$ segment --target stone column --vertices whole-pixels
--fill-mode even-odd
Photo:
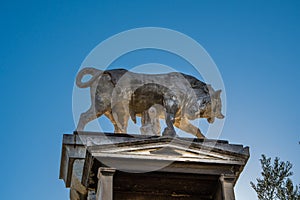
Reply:
[[[70,191],[70,200],[82,200],[87,199],[87,192],[86,188],[82,185],[81,181],[82,177],[82,171],[84,164],[84,160],[82,159],[76,159],[74,162],[73,166],[71,182]]]
[[[96,196],[96,200],[113,200],[113,176],[115,172],[115,169],[111,168],[104,167],[100,167],[98,171],[98,183]]]
[[[235,176],[229,175],[221,175],[220,178],[221,190],[222,196],[222,200],[235,200],[234,188],[234,184]]]

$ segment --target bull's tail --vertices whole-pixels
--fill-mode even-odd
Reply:
[[[103,72],[102,70],[94,69],[96,68],[86,67],[79,71],[78,75],[77,73],[76,81],[76,85],[81,88],[85,88],[91,86],[91,85]],[[90,75],[93,76],[89,79],[91,80],[85,81],[87,82],[82,82],[82,78],[86,75]]]

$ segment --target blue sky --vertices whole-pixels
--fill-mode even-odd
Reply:
[[[68,199],[68,191],[64,187],[63,181],[58,179],[62,137],[63,133],[72,133],[75,127],[72,114],[72,95],[75,76],[82,62],[91,50],[102,41],[115,34],[129,29],[149,26],[169,28],[183,33],[193,38],[205,48],[217,65],[224,81],[227,95],[227,110],[225,126],[220,138],[231,142],[250,146],[251,157],[236,187],[236,199],[251,200],[256,198],[255,192],[250,187],[250,182],[260,175],[259,157],[262,153],[272,157],[278,156],[283,160],[288,160],[293,163],[294,179],[299,185],[300,169],[300,147],[299,108],[300,96],[299,92],[300,80],[300,2],[295,1],[175,1],[68,1],[1,1],[0,6],[0,78],[1,92],[0,101],[1,123],[1,193],[2,199],[26,199],[55,199],[59,200]],[[147,62],[152,61],[159,62],[150,56]],[[130,65],[129,61],[125,59],[124,65]],[[117,63],[122,64],[121,60]]]

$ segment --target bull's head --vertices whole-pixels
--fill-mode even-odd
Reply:
[[[221,112],[222,106],[221,97],[220,99],[221,90],[214,91],[210,86],[208,86],[209,90],[209,95],[205,97],[201,98],[199,98],[198,103],[200,113],[200,117],[203,118],[207,118],[207,120],[209,123],[213,123],[215,119],[215,118],[222,119],[224,118],[224,116]]]

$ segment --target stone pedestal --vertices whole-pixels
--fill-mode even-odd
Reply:
[[[64,180],[67,187],[71,187],[70,200],[148,200],[152,199],[161,200],[171,199],[182,200],[204,199],[221,200],[235,200],[234,186],[249,157],[249,148],[241,145],[230,144],[226,141],[220,140],[201,140],[189,138],[178,138],[138,135],[130,135],[101,133],[82,132],[69,135],[64,135],[62,152],[60,178]]]

